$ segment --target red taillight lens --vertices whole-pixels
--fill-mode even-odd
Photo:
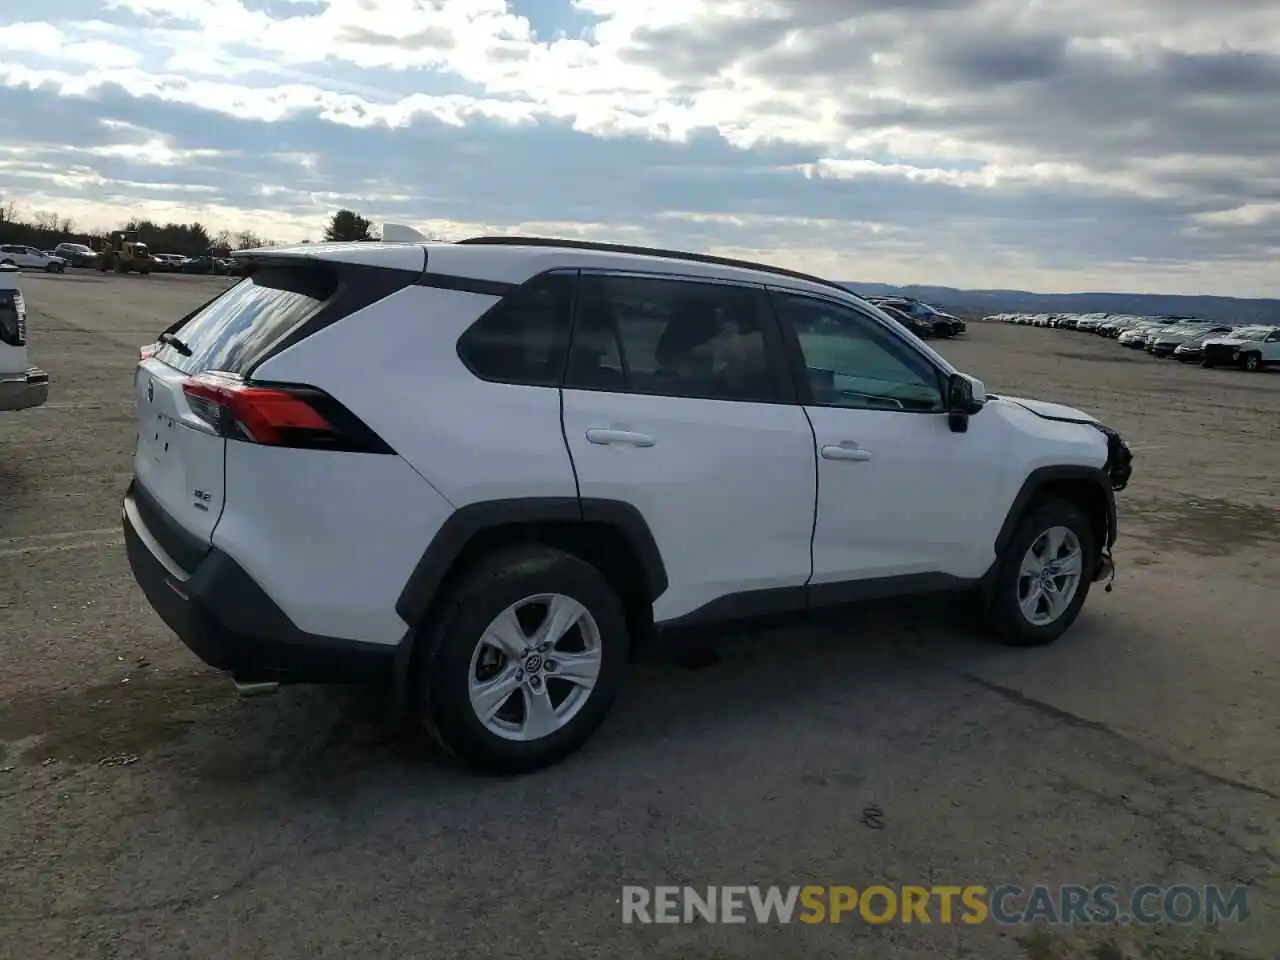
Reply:
[[[139,362],[147,359],[153,355],[157,350],[160,344],[156,343],[153,343],[144,345],[139,348]]]
[[[377,453],[390,453],[390,448],[367,427],[325,393],[306,386],[253,384],[228,376],[206,373],[191,378],[182,385],[190,410],[225,437],[264,445]]]

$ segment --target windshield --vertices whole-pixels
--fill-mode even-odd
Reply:
[[[1257,340],[1263,340],[1268,334],[1272,332],[1272,328],[1266,327],[1245,327],[1226,335],[1235,339],[1256,341]]]
[[[1200,343],[1208,339],[1225,337],[1231,335],[1231,331],[1216,330],[1200,331],[1191,341],[1193,343]]]
[[[187,349],[186,353],[169,343],[153,354],[158,360],[189,374],[213,370],[241,375],[288,334],[324,305],[335,289],[336,280],[327,274],[299,266],[266,269],[244,280],[204,306],[175,332]]]

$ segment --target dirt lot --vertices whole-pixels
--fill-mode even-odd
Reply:
[[[459,774],[383,723],[367,697],[308,688],[243,702],[167,633],[131,581],[118,534],[118,501],[129,476],[134,433],[130,384],[138,345],[218,288],[210,278],[26,277],[34,357],[54,378],[47,407],[0,418],[0,603],[6,627],[0,686],[0,957],[502,957],[731,958],[788,956],[905,958],[1058,956],[1017,940],[1026,930],[959,926],[622,926],[618,902],[621,884],[1129,883],[1249,885],[1250,919],[1222,928],[1212,942],[1246,957],[1273,956],[1280,939],[1280,695],[1280,492],[1280,375],[1206,371],[1135,354],[1086,334],[980,324],[941,351],[996,390],[1066,402],[1095,410],[1128,435],[1138,453],[1136,482],[1122,496],[1116,591],[1094,594],[1074,631],[1045,651],[1006,651],[959,631],[950,609],[877,607],[841,626],[744,639],[707,671],[656,664],[640,668],[609,724],[583,752],[558,769],[508,783]],[[1183,943],[1187,932],[1132,929],[1121,940]],[[1065,936],[1095,941],[1111,933],[1074,931]]]

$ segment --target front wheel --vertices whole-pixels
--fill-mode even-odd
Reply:
[[[1215,367],[1215,361],[1211,360],[1207,358],[1201,359],[1201,364],[1202,368],[1209,369]]]
[[[619,690],[628,660],[628,628],[622,605],[609,581],[594,567],[575,556],[550,548],[535,546],[506,549],[482,561],[465,576],[427,630],[416,666],[417,715],[447,751],[467,765],[492,773],[522,773],[555,764],[582,746],[604,720]]]
[[[1260,355],[1256,353],[1248,353],[1242,359],[1241,364],[1244,370],[1251,372],[1257,372],[1262,369],[1262,361]]]
[[[1074,623],[1087,597],[1099,552],[1091,526],[1082,511],[1071,502],[1055,498],[1043,501],[1022,519],[998,561],[988,609],[988,623],[998,639],[1007,645],[1028,647],[1046,645],[1057,639]]]

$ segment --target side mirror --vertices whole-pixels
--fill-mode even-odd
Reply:
[[[979,412],[985,402],[985,388],[983,384],[963,374],[956,373],[949,376],[947,381],[946,404],[949,428],[954,432],[967,432],[969,417]]]

